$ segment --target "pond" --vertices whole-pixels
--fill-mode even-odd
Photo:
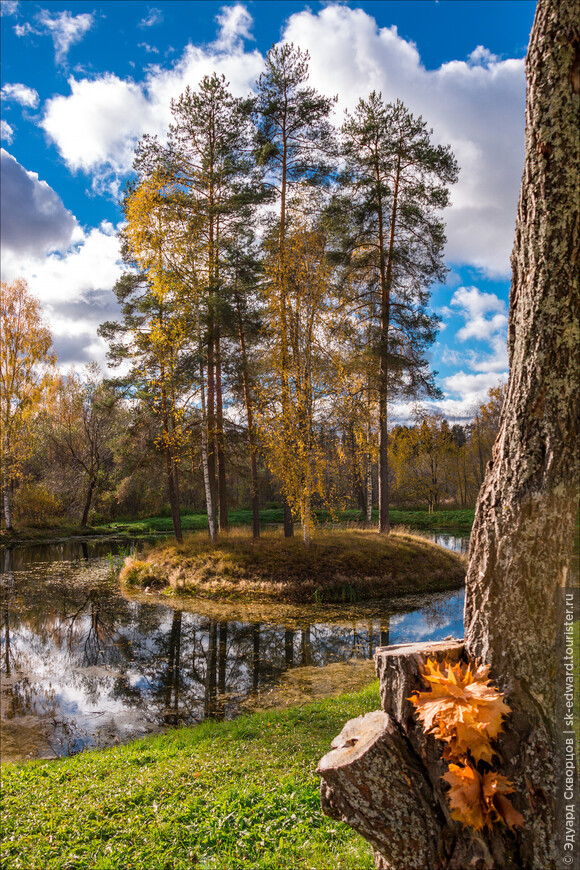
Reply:
[[[158,593],[131,601],[120,592],[114,568],[122,562],[127,545],[103,539],[23,546],[2,553],[1,643],[1,691],[2,761],[69,755],[87,748],[101,748],[181,724],[193,724],[208,718],[227,719],[252,709],[296,703],[360,687],[373,679],[372,657],[377,645],[463,636],[463,591],[415,596],[405,600],[326,606],[290,606],[253,609],[215,603],[172,599],[172,606]],[[439,543],[460,550],[466,546],[465,539],[438,535]]]

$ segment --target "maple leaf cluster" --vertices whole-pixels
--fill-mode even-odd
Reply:
[[[503,700],[503,693],[491,685],[488,677],[489,666],[478,666],[462,663],[452,664],[445,662],[440,665],[428,658],[423,677],[430,687],[428,691],[414,693],[410,699],[415,706],[417,715],[427,733],[431,733],[444,743],[443,758],[450,762],[449,772],[442,777],[451,786],[449,797],[453,818],[477,830],[501,820],[510,828],[523,824],[523,818],[505,795],[514,791],[512,784],[507,778],[492,770],[481,772],[476,767],[481,762],[490,767],[495,753],[491,743],[501,733],[503,717],[512,710]]]

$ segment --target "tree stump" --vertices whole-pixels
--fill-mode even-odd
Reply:
[[[409,697],[416,690],[426,690],[421,676],[428,658],[455,663],[464,659],[464,641],[450,639],[436,643],[396,645],[378,648],[374,658],[380,685],[382,709],[348,721],[339,736],[332,741],[331,750],[319,761],[318,772],[321,777],[321,802],[324,813],[351,826],[373,845],[377,870],[393,868],[409,870],[453,870],[520,867],[519,837],[502,825],[485,838],[452,819],[446,794],[447,788],[442,778],[449,768],[441,756],[443,745],[432,736],[425,733],[415,717]]]

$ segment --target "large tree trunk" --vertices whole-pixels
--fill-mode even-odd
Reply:
[[[223,416],[222,377],[220,328],[216,323],[215,334],[215,358],[216,380],[216,434],[218,477],[218,518],[220,531],[227,531],[228,527],[227,496],[227,485],[225,455]]]
[[[82,528],[86,528],[88,524],[88,518],[93,496],[96,483],[96,477],[91,477],[87,490],[80,526]]]
[[[350,823],[374,844],[378,868],[552,868],[572,865],[574,858],[562,833],[566,808],[557,802],[567,793],[570,806],[575,803],[573,792],[564,789],[563,731],[572,729],[557,712],[557,689],[563,694],[564,669],[558,654],[558,636],[564,637],[560,601],[577,598],[568,586],[575,518],[578,507],[580,455],[579,420],[580,384],[578,311],[580,230],[578,208],[578,179],[580,175],[580,8],[574,0],[539,0],[527,60],[526,154],[512,263],[509,332],[510,378],[498,436],[476,508],[466,588],[464,656],[490,665],[493,679],[505,694],[513,711],[499,740],[497,769],[514,782],[513,804],[524,816],[524,829],[514,833],[499,822],[479,833],[449,820],[449,806],[440,781],[441,745],[423,735],[405,701],[416,686],[422,658],[427,654],[394,657],[392,647],[377,653],[385,718],[351,728],[350,739],[356,759],[354,773],[347,758],[329,755],[320,764],[325,812]],[[369,823],[380,801],[380,816],[385,837],[369,837]],[[409,857],[406,842],[414,842],[419,858]]]

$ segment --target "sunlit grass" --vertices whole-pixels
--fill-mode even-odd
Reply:
[[[100,752],[88,752],[69,759],[44,763],[36,762],[3,766],[2,821],[2,866],[10,870],[124,868],[179,870],[192,867],[327,870],[374,867],[370,846],[348,827],[322,816],[319,800],[319,780],[315,772],[317,763],[347,719],[380,707],[377,682],[361,692],[300,707],[246,716],[227,723],[206,723]]]

